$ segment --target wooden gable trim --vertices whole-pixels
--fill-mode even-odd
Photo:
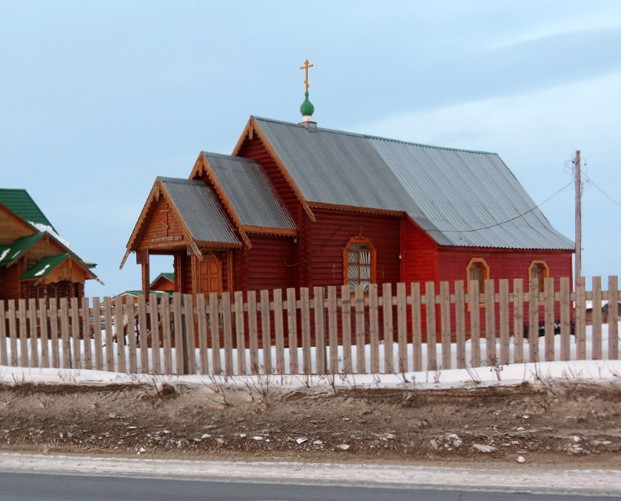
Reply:
[[[190,232],[177,207],[173,204],[160,179],[156,180],[144,206],[128,242],[126,248],[127,249],[120,265],[121,270],[123,268],[130,253],[138,249],[138,245],[147,227],[147,223],[152,216],[154,210],[161,197],[164,196],[167,202],[171,207],[182,228],[184,236],[190,249],[200,255],[200,251],[197,246]],[[171,245],[167,241],[165,245]]]
[[[227,213],[232,220],[244,244],[250,249],[252,248],[251,242],[244,230],[240,219],[223,187],[213,169],[202,153],[201,153],[190,176],[193,176],[195,172],[201,177],[207,177],[217,196],[223,205]]]
[[[396,217],[403,217],[406,213],[402,211],[398,211],[382,209],[365,208],[363,207],[323,203],[317,202],[309,202],[309,206],[314,209],[320,209],[352,212],[376,215]]]
[[[298,231],[295,229],[290,229],[268,228],[264,227],[250,226],[247,225],[243,227],[246,232],[249,233],[261,234],[279,236],[292,236],[294,237],[298,235]]]
[[[277,154],[274,149],[256,123],[254,117],[251,117],[235,147],[232,154],[238,156],[241,149],[246,140],[252,140],[256,134],[274,161],[279,171],[298,199],[308,217],[312,222],[316,222],[316,218],[308,202],[291,176],[283,162]]]

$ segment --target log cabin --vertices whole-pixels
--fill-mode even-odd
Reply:
[[[438,147],[318,127],[311,117],[314,110],[306,92],[300,124],[251,116],[230,156],[201,151],[187,178],[157,177],[128,241],[122,266],[132,251],[142,269],[142,290],[149,291],[149,255],[173,255],[175,291],[186,293],[212,293],[298,287],[381,284],[388,283],[478,281],[482,293],[485,279],[530,279],[543,286],[544,278],[572,277],[573,242],[555,230],[501,158],[495,153]]]
[[[84,297],[85,280],[98,279],[92,270],[96,265],[86,262],[73,252],[67,243],[60,236],[47,218],[27,192],[22,189],[0,189],[0,299],[42,299]]]

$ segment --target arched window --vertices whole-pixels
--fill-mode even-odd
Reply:
[[[469,290],[471,281],[477,281],[479,285],[478,284],[480,294],[485,294],[485,280],[489,279],[489,267],[486,262],[483,258],[472,258],[467,266],[467,270],[468,290]]]
[[[359,237],[350,239],[343,251],[344,265],[344,278],[345,284],[348,284],[351,291],[354,291],[356,286],[360,284],[364,286],[365,293],[368,289],[368,285],[375,282],[376,255],[375,248],[368,239]]]
[[[540,292],[544,292],[544,288],[545,280],[549,275],[549,271],[547,263],[544,261],[532,261],[529,267],[529,279],[531,283],[534,282],[538,291]]]

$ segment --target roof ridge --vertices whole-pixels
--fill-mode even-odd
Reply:
[[[397,139],[361,133],[321,127],[318,126],[315,132],[321,132],[352,136],[370,140],[379,140],[398,143],[407,145],[440,150],[468,153],[490,155],[499,156],[498,153],[488,151],[440,146],[432,145]],[[300,124],[262,117],[252,116],[256,120],[260,120],[293,127],[303,128]]]

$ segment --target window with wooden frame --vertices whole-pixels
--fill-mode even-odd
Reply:
[[[549,275],[549,269],[547,263],[544,261],[532,261],[529,267],[529,281],[536,284],[537,292],[543,293],[545,289],[545,280]]]
[[[467,286],[470,291],[470,283],[477,280],[479,289],[479,294],[485,294],[485,280],[489,279],[489,267],[484,258],[472,258],[468,264],[467,269]]]
[[[343,251],[344,269],[344,283],[349,285],[350,290],[353,292],[357,285],[363,285],[366,294],[371,283],[375,283],[376,277],[376,252],[375,248],[367,238],[355,237],[349,240]]]

